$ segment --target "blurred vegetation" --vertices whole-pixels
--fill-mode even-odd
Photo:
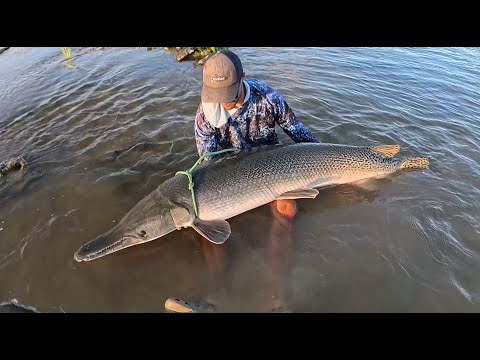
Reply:
[[[195,61],[197,65],[202,65],[206,59],[208,55],[222,49],[227,49],[227,47],[178,47],[172,48],[164,47],[164,50],[169,51],[175,50],[177,53],[176,57],[177,61]]]
[[[63,54],[67,60],[71,59],[71,48],[62,47],[61,50]]]
[[[206,59],[210,54],[223,49],[228,49],[228,47],[163,47],[164,51],[172,52],[176,53],[175,57],[177,61],[192,61],[196,65],[202,65]],[[89,48],[74,48],[74,52],[79,54],[72,56],[72,48],[61,48],[61,51],[66,59],[69,66],[72,66],[71,61],[72,58],[75,57],[96,51],[102,51],[108,49],[113,49],[108,47],[93,47]],[[157,49],[157,47],[146,47],[146,51],[151,51]],[[138,47],[134,49],[138,50],[142,48]]]

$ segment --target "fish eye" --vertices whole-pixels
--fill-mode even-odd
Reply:
[[[146,231],[142,230],[141,230],[139,234],[140,236],[145,237],[146,235]]]

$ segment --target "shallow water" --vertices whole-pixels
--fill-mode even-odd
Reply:
[[[324,142],[358,145],[400,144],[402,156],[428,156],[431,168],[369,182],[368,188],[348,185],[322,190],[315,200],[298,200],[299,211],[292,227],[286,227],[274,219],[267,205],[231,219],[232,236],[221,248],[204,242],[190,229],[176,231],[159,240],[126,249],[88,263],[76,263],[72,255],[82,244],[112,227],[134,204],[177,171],[190,167],[197,158],[192,126],[200,96],[202,68],[187,62],[177,62],[173,53],[130,48],[110,49],[82,55],[83,48],[73,50],[72,68],[67,65],[59,48],[12,48],[0,55],[0,162],[22,154],[29,164],[24,172],[12,172],[0,179],[0,302],[15,299],[45,312],[163,312],[165,299],[173,296],[188,301],[209,301],[221,312],[267,312],[278,306],[294,312],[476,312],[480,310],[480,205],[480,140],[480,50],[476,48],[232,48],[242,58],[247,76],[263,80],[279,91],[316,138]],[[291,140],[279,129],[280,139],[288,144]]]

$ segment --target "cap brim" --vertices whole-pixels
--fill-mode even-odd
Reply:
[[[201,98],[202,102],[209,103],[225,103],[233,101],[236,97],[238,92],[239,86],[239,81],[238,83],[233,84],[228,87],[224,88],[214,88],[203,85],[202,90]]]

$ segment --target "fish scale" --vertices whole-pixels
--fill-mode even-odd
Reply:
[[[291,145],[278,145],[265,148],[254,148],[232,155],[228,155],[202,163],[193,172],[194,187],[200,219],[204,220],[227,219],[256,207],[269,203],[285,192],[307,187],[316,188],[323,186],[308,186],[322,179],[331,180],[326,185],[346,183],[372,177],[377,177],[396,171],[403,160],[388,157],[368,147],[313,143],[299,143]],[[175,184],[168,190],[169,196],[176,196],[178,201],[191,203],[191,195],[184,175],[178,175],[172,180]]]
[[[372,147],[366,147],[311,143],[300,143],[292,145],[280,145],[244,150],[232,155],[221,156],[202,163],[194,169],[192,175],[194,186],[195,199],[198,209],[198,217],[195,213],[187,176],[178,174],[162,183],[153,191],[137,203],[112,229],[81,246],[74,255],[75,261],[90,261],[128,247],[154,240],[182,227],[191,227],[214,244],[222,244],[230,237],[231,229],[227,219],[248,211],[277,199],[315,198],[319,191],[313,189],[329,185],[342,184],[368,178],[383,176],[403,168],[426,168],[430,162],[425,158],[414,158],[394,159],[393,156],[400,150],[398,145],[387,145]]]

